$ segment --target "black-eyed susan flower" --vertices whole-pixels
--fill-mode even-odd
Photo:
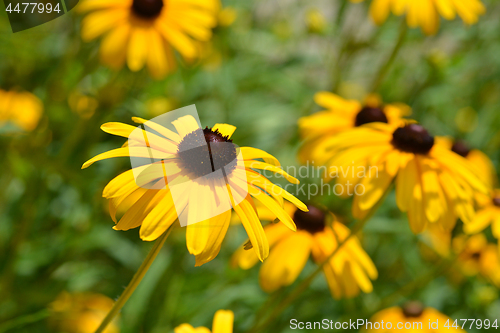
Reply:
[[[217,24],[217,16],[220,6],[219,0],[206,0],[202,1],[192,0],[86,0],[79,4],[79,12],[88,12],[87,16],[82,20],[82,38],[86,41],[90,41],[105,34],[101,44],[100,55],[102,62],[110,67],[117,69],[121,68],[126,62],[131,71],[137,71],[147,66],[152,76],[160,79],[175,68],[175,62],[174,49],[180,53],[184,59],[189,60],[196,59],[199,55],[199,42],[206,42],[212,37],[211,29]]]
[[[113,305],[113,300],[101,294],[85,293],[74,293],[62,292],[50,305],[51,315],[49,321],[50,325],[58,332],[71,333],[93,333],[97,329],[99,325]],[[102,333],[119,333],[118,319],[114,319]]]
[[[260,285],[265,292],[273,292],[281,287],[291,285],[299,276],[310,256],[317,264],[322,264],[350,234],[350,230],[343,224],[335,220],[332,214],[309,204],[307,213],[296,209],[293,205],[286,203],[284,207],[288,214],[292,215],[298,232],[293,232],[279,223],[271,223],[264,228],[271,247],[269,258],[262,265],[259,275]],[[322,267],[332,295],[335,299],[354,297],[361,291],[369,294],[373,289],[371,281],[376,279],[378,274],[376,268],[356,237],[351,237],[329,261]],[[233,255],[233,264],[243,269],[249,269],[257,263],[258,259],[256,254],[242,247]],[[277,215],[264,207],[258,206],[259,217],[265,220],[274,221]]]
[[[470,277],[480,275],[493,284],[498,287],[500,287],[500,256],[496,245],[488,242],[487,238],[482,234],[478,234],[468,237],[464,235],[453,238],[453,250],[458,255],[457,262],[458,268],[463,275]]]
[[[459,140],[452,140],[446,137],[440,138],[439,139],[443,144],[447,146],[454,152],[470,161],[471,166],[475,169],[477,175],[485,185],[489,188],[493,188],[497,181],[495,168],[490,158],[486,154],[481,151],[477,149],[472,149],[466,142]]]
[[[434,139],[423,126],[413,123],[397,126],[379,122],[364,125],[339,134],[329,139],[328,145],[324,144],[324,151],[331,159],[331,165],[344,169],[352,165],[360,167],[362,172],[355,173],[351,179],[362,186],[354,195],[353,214],[356,218],[363,219],[377,205],[394,181],[396,185],[396,201],[400,210],[407,213],[412,231],[418,233],[424,231],[429,223],[437,223],[447,230],[452,230],[458,216],[466,223],[470,222],[474,215],[474,196],[476,192],[487,192],[486,186],[479,180],[469,162]]]
[[[440,23],[440,16],[447,20],[453,20],[457,15],[461,17],[465,24],[470,25],[477,23],[479,16],[485,13],[485,8],[483,4],[480,0],[372,0],[370,10],[370,14],[375,23],[379,25],[385,22],[388,17],[390,12],[398,16],[406,14],[406,20],[409,27],[413,28],[420,27],[425,34],[432,35],[438,31]],[[360,2],[364,0],[350,0],[353,2]]]
[[[229,310],[219,310],[215,313],[212,325],[212,330],[205,327],[199,327],[195,328],[189,324],[186,323],[179,326],[174,329],[174,333],[232,333],[233,329],[234,313]]]
[[[318,165],[323,165],[327,162],[329,158],[323,154],[322,147],[323,143],[329,139],[333,135],[349,129],[373,122],[380,122],[392,124],[399,124],[402,117],[411,114],[411,109],[406,105],[401,103],[387,104],[383,104],[377,95],[368,95],[363,104],[356,100],[347,100],[335,94],[324,91],[315,94],[314,99],[317,104],[326,109],[309,116],[299,118],[298,125],[301,137],[305,142],[299,153],[299,158],[303,164],[309,161],[313,161]]]
[[[24,131],[32,131],[38,124],[43,112],[43,105],[40,99],[31,93],[30,92],[8,91],[0,90],[0,124],[10,122]]]
[[[419,302],[412,301],[400,307],[393,307],[385,309],[377,313],[369,320],[365,326],[364,331],[369,332],[417,332],[429,333],[442,332],[465,332],[459,327],[453,327],[454,321],[434,308],[429,307],[425,307]]]
[[[172,122],[174,131],[156,122],[137,118],[132,119],[141,124],[140,128],[121,123],[106,123],[101,128],[108,133],[129,138],[128,143],[123,147],[103,153],[86,162],[82,168],[86,168],[96,161],[114,157],[126,156],[135,159],[149,159],[153,154],[157,161],[132,168],[113,179],[104,189],[103,196],[109,200],[111,217],[115,222],[114,230],[126,230],[140,226],[140,237],[146,241],[155,240],[169,229],[178,218],[186,226],[186,241],[189,252],[196,256],[196,265],[202,265],[217,256],[231,220],[232,208],[240,218],[258,258],[263,261],[269,254],[269,244],[254,206],[254,199],[273,211],[289,229],[296,230],[293,220],[282,208],[283,199],[288,200],[301,209],[307,210],[306,206],[292,195],[254,170],[265,170],[279,174],[292,183],[298,183],[298,180],[284,172],[276,158],[261,150],[249,147],[236,147],[230,138],[236,128],[227,124],[219,124],[202,130],[193,116],[185,115]],[[125,214],[117,221],[116,210],[126,210]],[[130,207],[131,195],[135,201]],[[146,138],[147,146],[141,146]]]
[[[491,197],[486,196],[482,196],[479,200],[479,208],[476,214],[470,223],[464,226],[464,231],[469,234],[473,234],[478,233],[482,231],[487,227],[491,225],[492,231],[495,238],[500,239],[500,190],[496,190],[492,192]]]

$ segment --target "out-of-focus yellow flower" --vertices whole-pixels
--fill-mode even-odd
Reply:
[[[158,97],[150,99],[146,102],[146,109],[148,117],[153,118],[160,115],[173,110],[178,107],[178,102],[173,98]]]
[[[315,94],[314,99],[317,104],[325,108],[326,110],[318,112],[310,116],[303,117],[298,120],[299,131],[301,136],[305,141],[299,152],[299,158],[302,163],[309,161],[313,161],[318,165],[324,165],[330,157],[325,155],[323,151],[322,146],[330,140],[333,135],[349,129],[373,122],[380,122],[392,124],[399,124],[402,117],[411,114],[411,109],[407,105],[400,103],[389,104],[383,105],[380,97],[375,94],[368,95],[363,103],[356,100],[347,100],[335,94],[324,91]]]
[[[121,68],[126,62],[131,71],[138,71],[146,65],[154,78],[162,78],[176,67],[173,49],[177,50],[185,60],[191,60],[199,57],[199,50],[198,43],[210,40],[212,36],[211,29],[217,25],[217,15],[220,9],[220,0],[206,0],[202,1],[182,0],[85,0],[78,5],[79,11],[89,13],[82,21],[82,37],[86,42],[105,34],[101,44],[100,53],[102,62],[111,67],[117,69]]]
[[[334,220],[333,214],[325,212],[317,207],[308,205],[309,212],[302,212],[290,204],[285,204],[284,209],[291,215],[297,227],[297,232],[289,231],[280,224],[271,223],[264,228],[271,247],[269,258],[261,265],[259,281],[262,289],[268,292],[273,292],[281,287],[291,285],[298,277],[310,256],[319,264],[325,261],[341,242],[349,236],[350,230],[340,222]],[[369,294],[373,289],[371,281],[377,278],[378,273],[373,263],[362,247],[357,237],[351,237],[327,264],[325,264],[323,270],[332,295],[336,299],[353,297],[359,294],[360,290]],[[242,247],[234,255],[232,261],[234,265],[244,269],[249,269],[258,262],[257,256],[251,251]],[[259,215],[262,220],[274,221],[277,215],[262,206],[257,206]]]
[[[460,131],[466,133],[471,132],[475,129],[476,129],[478,123],[478,119],[477,112],[473,109],[470,107],[459,109],[455,117],[455,123]]]
[[[98,101],[94,98],[90,96],[81,93],[77,91],[75,91],[69,95],[68,102],[70,107],[72,111],[78,114],[81,118],[87,119],[91,117],[94,113],[98,106]]]
[[[309,32],[321,34],[325,32],[326,28],[326,21],[324,15],[316,8],[310,8],[306,13],[306,25]]]
[[[264,260],[269,255],[269,244],[254,206],[254,199],[262,203],[280,217],[289,229],[296,230],[293,220],[282,208],[283,199],[288,200],[301,209],[307,210],[306,206],[298,199],[254,170],[267,170],[281,175],[290,182],[298,183],[297,179],[284,172],[276,158],[261,150],[249,147],[241,147],[237,150],[231,138],[237,127],[227,124],[216,124],[211,128],[201,129],[193,115],[185,115],[171,122],[175,131],[153,121],[148,122],[144,119],[133,117],[134,121],[144,126],[142,132],[136,127],[121,123],[106,123],[101,127],[105,132],[127,138],[127,145],[98,155],[86,162],[81,168],[85,168],[97,161],[117,157],[149,158],[153,156],[163,158],[157,162],[128,170],[110,181],[103,192],[103,196],[110,200],[110,214],[115,223],[114,230],[127,230],[140,227],[140,237],[145,241],[153,241],[166,232],[179,218],[178,212],[187,211],[186,241],[189,252],[195,256],[197,266],[212,260],[218,255],[230,223],[232,208],[238,214],[260,260]],[[170,184],[185,184],[179,199],[172,194]],[[209,163],[218,170],[224,168],[224,172],[214,173],[207,179],[205,167]],[[141,175],[140,184],[155,184],[145,189],[138,184],[137,173]],[[210,143],[210,150],[204,152],[192,147],[206,147]],[[121,210],[126,212],[117,222],[116,213]],[[141,146],[141,142],[146,136],[148,146]],[[228,210],[215,212],[218,205]],[[135,202],[131,207],[131,196]],[[208,163],[203,157],[209,157]],[[237,160],[239,153],[242,158]]]
[[[354,218],[363,219],[384,197],[394,180],[396,185],[396,201],[400,210],[407,213],[411,229],[415,233],[424,232],[429,223],[437,223],[446,230],[452,230],[459,216],[466,224],[472,220],[474,213],[474,196],[476,192],[487,193],[487,186],[480,181],[469,161],[449,149],[431,136],[423,126],[415,123],[409,123],[401,125],[393,125],[380,122],[366,124],[338,134],[322,144],[323,153],[328,162],[329,169],[337,170],[337,182],[344,186],[348,180],[352,184],[360,184],[361,190],[355,192],[352,206]],[[347,177],[342,174],[348,170]],[[352,172],[352,167],[357,172]]]
[[[476,214],[470,223],[464,225],[464,231],[468,234],[474,234],[478,233],[482,231],[487,227],[491,225],[492,233],[495,238],[500,240],[500,189],[492,192],[492,194],[489,198],[485,196],[485,200],[478,203],[481,207]]]
[[[236,10],[232,7],[229,6],[224,8],[219,12],[218,17],[218,25],[223,27],[227,27],[233,24],[237,18],[238,14]]]
[[[445,230],[441,225],[433,223],[435,224],[429,224],[428,228],[423,234],[424,241],[439,255],[442,257],[448,257],[450,253],[451,247],[451,230]]]
[[[409,302],[401,307],[392,307],[381,311],[375,314],[369,321],[363,331],[371,333],[380,332],[420,332],[425,333],[446,332],[450,331],[455,332],[465,332],[460,328],[456,328],[452,327],[453,321],[447,316],[433,308],[423,306],[420,302]],[[438,321],[438,326],[428,326],[436,323]],[[450,328],[443,327],[447,322]]]
[[[20,128],[25,131],[32,131],[38,124],[43,112],[43,105],[40,99],[33,94],[29,92],[8,91],[0,90],[0,125],[3,123],[11,122]]]
[[[466,276],[475,276],[479,274],[496,286],[500,288],[500,256],[496,245],[489,242],[483,234],[478,234],[468,237],[464,235],[459,236],[453,239],[453,246],[454,252],[458,254],[457,264],[460,271]]]
[[[234,313],[229,310],[218,310],[214,316],[212,327],[212,331],[205,327],[199,327],[195,328],[189,324],[186,323],[176,327],[174,330],[175,333],[232,333],[233,329]]]
[[[442,144],[448,147],[454,152],[470,161],[471,166],[474,168],[476,174],[481,180],[485,184],[491,189],[493,189],[497,182],[496,171],[494,166],[492,162],[489,157],[478,149],[471,149],[464,141],[458,140],[453,141],[453,140],[447,137],[438,138]]]
[[[385,22],[388,17],[390,12],[399,16],[405,14],[408,26],[412,28],[420,27],[425,34],[432,35],[438,31],[440,23],[440,16],[447,20],[453,20],[458,14],[467,25],[471,25],[477,23],[479,16],[485,13],[485,7],[480,0],[372,0],[370,10],[370,14],[375,23],[379,25]],[[360,2],[364,0],[351,0],[351,2]]]
[[[58,332],[71,333],[94,333],[114,304],[113,300],[101,294],[83,293],[73,293],[63,292],[50,304],[51,316],[49,322]],[[118,319],[114,319],[107,327],[103,333],[119,333]]]

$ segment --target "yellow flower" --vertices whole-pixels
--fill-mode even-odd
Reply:
[[[232,7],[229,6],[224,8],[219,12],[218,17],[218,25],[223,27],[227,27],[233,24],[237,18],[238,14],[236,10]]]
[[[485,8],[480,0],[372,0],[370,10],[370,14],[375,23],[379,25],[385,22],[390,12],[399,16],[405,14],[408,26],[412,28],[420,27],[426,35],[433,35],[438,31],[440,23],[440,16],[447,20],[454,20],[457,13],[468,26],[477,23],[479,16],[485,13]],[[361,2],[357,1],[350,0],[353,2]]]
[[[264,229],[270,243],[271,249],[269,258],[261,265],[259,282],[263,290],[267,292],[273,292],[281,287],[291,285],[297,278],[306,264],[310,255],[316,263],[320,264],[326,260],[343,240],[349,236],[350,230],[343,224],[334,220],[333,215],[314,206],[308,205],[309,212],[304,212],[296,209],[293,205],[286,203],[284,207],[288,214],[293,215],[293,219],[297,227],[297,232],[292,232],[281,224],[270,223]],[[359,294],[360,290],[366,293],[370,293],[374,289],[370,280],[376,279],[378,274],[375,266],[362,247],[357,237],[351,237],[323,268],[332,296],[337,299],[344,297],[353,297]],[[244,248],[240,248],[233,256],[233,265],[238,266],[243,269],[249,269],[257,263],[258,259],[254,253]],[[259,216],[264,220],[274,221],[276,214],[263,207],[258,207]]]
[[[323,14],[316,8],[312,8],[307,11],[306,16],[306,24],[309,32],[321,34],[325,32],[327,26],[325,18]]]
[[[415,234],[425,230],[428,223],[438,223],[446,230],[452,230],[459,216],[466,224],[472,220],[474,213],[473,202],[475,191],[487,193],[486,186],[479,180],[469,162],[461,156],[451,151],[432,136],[419,124],[409,123],[400,127],[379,122],[365,125],[339,134],[329,139],[328,145],[325,144],[324,152],[331,159],[329,165],[339,169],[338,176],[340,183],[345,183],[347,179],[361,186],[354,195],[353,214],[356,218],[363,219],[379,202],[384,196],[395,179],[396,187],[396,201],[400,210],[407,213],[411,229]],[[354,168],[355,172],[350,171],[347,177],[343,176],[343,170],[350,170],[349,167]]]
[[[470,223],[464,226],[464,231],[468,234],[475,234],[480,232],[490,225],[491,225],[494,238],[500,239],[500,190],[495,190],[487,201],[479,203],[481,207]]]
[[[27,92],[8,91],[0,90],[0,124],[8,122],[11,122],[20,128],[25,131],[31,131],[35,129],[38,124],[43,112],[43,105],[39,98],[31,93]]]
[[[239,216],[259,259],[263,260],[269,255],[269,244],[254,207],[254,199],[271,209],[287,227],[295,231],[295,224],[282,208],[283,198],[291,202],[301,209],[307,210],[306,206],[292,195],[252,169],[264,170],[279,174],[292,183],[298,183],[298,180],[284,172],[276,158],[261,150],[249,147],[236,148],[230,138],[236,128],[227,124],[217,124],[211,128],[201,129],[193,116],[189,115],[173,120],[174,131],[152,121],[136,118],[132,119],[142,125],[143,130],[130,125],[119,123],[105,123],[101,128],[108,133],[129,138],[127,146],[103,153],[86,162],[82,168],[86,168],[96,161],[114,157],[150,158],[153,154],[162,160],[147,165],[133,168],[112,179],[104,189],[103,196],[110,200],[110,214],[115,223],[114,230],[126,230],[140,226],[140,237],[146,241],[154,240],[164,233],[181,215],[188,221],[186,229],[186,241],[189,252],[196,256],[197,267],[211,260],[217,256],[231,220],[231,206]],[[125,213],[117,223],[116,210],[123,210],[124,205],[128,205]],[[146,136],[148,140],[148,147],[140,147],[139,143]],[[131,207],[129,196],[139,197]],[[174,186],[182,184],[180,195],[178,188],[174,193]],[[205,155],[210,158],[204,165]],[[215,165],[216,172],[212,173],[214,167],[206,164]],[[223,210],[215,209],[223,206]]]
[[[329,92],[323,91],[315,94],[314,99],[317,104],[327,109],[308,116],[299,119],[298,123],[300,134],[305,143],[302,147],[299,153],[299,158],[303,164],[309,161],[313,161],[318,164],[323,165],[327,159],[321,150],[322,144],[326,141],[333,135],[352,128],[373,122],[382,122],[392,124],[397,124],[401,121],[401,117],[409,115],[412,111],[408,106],[401,103],[383,105],[380,99],[377,95],[368,95],[364,103],[354,100],[348,100],[344,99],[339,96]]]
[[[497,181],[496,176],[496,171],[494,166],[492,162],[489,157],[478,149],[471,149],[464,141],[458,140],[452,140],[446,137],[439,138],[439,140],[445,145],[454,152],[465,158],[470,161],[471,166],[475,169],[476,174],[487,187],[492,189],[495,185]]]
[[[211,30],[217,23],[217,16],[220,6],[219,0],[87,0],[78,5],[80,12],[90,12],[82,21],[82,37],[86,42],[105,34],[101,44],[100,53],[102,62],[111,67],[117,69],[122,68],[125,62],[132,71],[138,71],[146,65],[154,78],[162,78],[175,68],[175,57],[173,53],[173,49],[177,50],[187,61],[199,57],[198,43],[210,40],[212,34]]]
[[[429,333],[454,331],[465,332],[460,328],[452,327],[454,321],[445,315],[433,308],[428,307],[424,308],[422,304],[418,302],[409,302],[402,307],[393,307],[385,309],[375,314],[369,321],[365,327],[365,331],[370,333],[395,331],[400,332],[416,332]],[[436,323],[438,322],[437,326],[430,327],[428,326]],[[443,326],[447,324],[449,328]]]
[[[457,264],[463,275],[471,277],[480,274],[485,278],[498,287],[500,287],[500,256],[497,248],[495,244],[489,243],[483,234],[479,234],[468,237],[463,235],[453,238],[453,249],[458,255]]]
[[[189,324],[183,324],[175,328],[174,331],[176,333],[233,333],[233,327],[234,315],[232,311],[228,310],[219,310],[215,313],[212,327],[212,331],[205,327],[200,327],[194,328]]]
[[[107,314],[113,306],[113,300],[101,294],[81,293],[71,294],[67,292],[63,292],[50,305],[51,315],[49,322],[56,328],[58,332],[71,333],[93,333],[98,327]],[[119,333],[118,320],[114,319],[103,332],[106,333]]]

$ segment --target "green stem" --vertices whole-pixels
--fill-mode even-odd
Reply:
[[[0,333],[15,329],[18,329],[25,326],[42,320],[48,317],[51,313],[46,308],[40,311],[32,314],[22,316],[11,320],[4,323],[0,326]]]
[[[405,20],[403,19],[400,26],[399,31],[399,35],[391,53],[383,65],[379,70],[374,80],[371,88],[371,92],[377,92],[388,71],[399,53],[400,50],[405,41],[408,30],[408,28]]]
[[[173,228],[168,228],[170,229],[157,239],[154,245],[141,265],[137,271],[129,284],[115,303],[96,331],[94,333],[102,333],[122,308],[128,300],[135,290],[143,278],[156,257],[161,249],[165,241]]]

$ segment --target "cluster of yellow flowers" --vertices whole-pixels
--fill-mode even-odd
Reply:
[[[192,116],[183,116],[172,122],[175,130],[134,116],[133,121],[143,127],[138,136],[134,132],[137,127],[121,123],[106,123],[101,127],[104,132],[129,139],[124,146],[98,155],[85,163],[83,169],[97,161],[117,157],[148,158],[152,153],[165,159],[155,165],[174,175],[163,187],[154,187],[166,180],[162,174],[144,172],[143,184],[154,184],[147,188],[137,183],[135,169],[128,170],[111,180],[104,189],[103,196],[108,199],[115,230],[127,230],[140,227],[140,238],[146,241],[163,240],[179,219],[179,212],[187,211],[186,243],[188,251],[195,256],[197,266],[207,263],[218,255],[230,224],[235,221],[243,225],[250,240],[233,255],[233,267],[248,269],[262,261],[259,280],[263,290],[271,292],[296,281],[310,256],[323,272],[334,299],[354,297],[361,292],[370,293],[379,273],[356,235],[324,207],[303,202],[262,175],[259,171],[270,171],[295,184],[300,181],[286,173],[276,158],[264,151],[250,147],[217,151],[214,145],[209,152],[211,161],[226,168],[221,176],[199,181],[205,174],[191,164],[194,158],[183,153],[183,146],[192,147],[200,137],[208,143],[231,143],[235,127],[228,124],[216,124],[199,132],[199,125]],[[365,191],[353,194],[352,215],[362,221],[367,220],[395,185],[397,207],[407,214],[411,230],[416,234],[426,232],[448,239],[460,218],[467,234],[478,234],[491,224],[495,238],[500,238],[500,190],[495,190],[495,177],[491,161],[481,152],[469,149],[464,143],[431,135],[423,126],[410,119],[411,108],[401,103],[384,104],[377,95],[369,95],[364,102],[344,99],[330,92],[318,92],[313,99],[326,110],[299,119],[298,126],[304,143],[298,155],[300,162],[312,161],[327,168],[324,180],[346,186],[362,185]],[[161,79],[176,68],[175,49],[187,63],[201,57],[216,25],[231,25],[237,14],[231,10],[221,11],[219,0],[85,0],[79,6],[79,11],[87,14],[82,21],[82,39],[88,42],[102,36],[100,55],[102,63],[119,70],[126,64],[132,72],[147,67],[153,78]],[[474,24],[485,9],[480,0],[372,0],[370,14],[377,24],[383,23],[391,12],[398,16],[406,13],[408,27],[421,27],[426,34],[435,34],[439,26],[439,15],[448,20],[459,15],[466,24]],[[63,319],[59,324],[68,332],[75,325],[81,328],[80,332],[92,332],[112,305],[112,301],[98,296],[63,294],[51,307]],[[465,274],[481,274],[500,287],[500,261],[498,251],[480,234],[469,239],[455,238],[452,244]],[[38,122],[42,108],[40,101],[31,94],[0,91],[0,118],[12,120],[27,131],[33,129]],[[399,322],[426,321],[430,319],[450,319],[435,310],[412,303],[404,307],[386,309],[374,317],[381,320]],[[220,309],[215,315],[212,333],[230,333],[233,329],[233,312]],[[210,202],[224,202],[233,208],[199,222],[199,210],[208,209]],[[190,181],[181,206],[173,197],[168,183]],[[310,12],[310,30],[321,31],[325,23],[317,12]],[[94,102],[74,97],[74,109],[95,110]],[[175,328],[176,333],[211,332],[208,328],[194,328],[187,323]],[[366,174],[338,172],[349,167],[368,169]],[[226,155],[241,155],[241,164],[231,165]],[[149,138],[148,149],[139,146],[144,137]],[[112,323],[106,332],[118,332],[116,324]]]

